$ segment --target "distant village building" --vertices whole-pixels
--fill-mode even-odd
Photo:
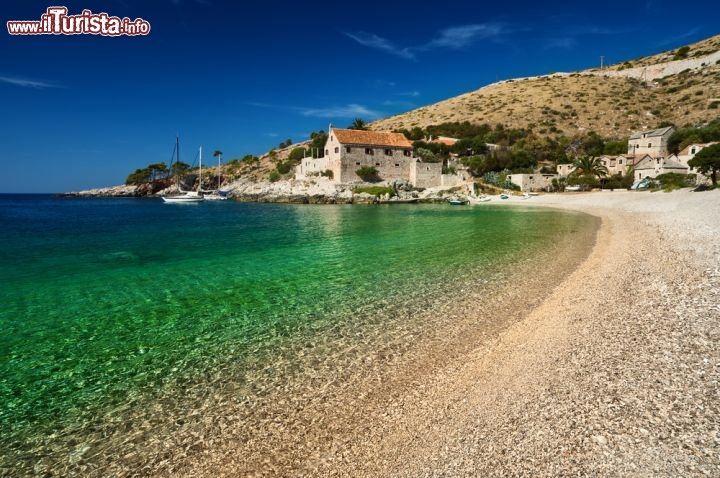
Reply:
[[[628,155],[638,156],[647,154],[654,158],[667,156],[668,152],[668,141],[675,131],[674,127],[670,126],[668,127],[635,133],[630,138],[628,142]]]
[[[668,141],[676,129],[670,126],[663,128],[639,132],[632,135],[628,141],[628,153],[615,156],[603,155],[599,159],[606,168],[609,176],[616,175],[625,176],[631,167],[635,170],[635,178],[654,177],[665,172],[681,172],[687,175],[687,160],[683,160],[676,156],[668,157]],[[571,174],[575,169],[574,164],[561,164],[556,166],[558,174],[565,177]],[[683,172],[683,163],[685,167]]]
[[[570,175],[575,169],[575,168],[574,164],[570,163],[565,163],[567,164],[557,164],[556,168],[558,175],[562,177],[566,177]]]
[[[637,158],[632,155],[627,155],[609,156],[605,155],[600,157],[601,162],[608,169],[608,176],[618,175],[623,176],[626,174],[629,167],[634,165]]]
[[[664,157],[660,157],[654,158],[647,155],[634,167],[634,178],[636,181],[648,178],[654,178],[662,174],[668,173],[687,174],[689,169],[687,165],[682,164],[678,161],[677,156],[673,154],[666,158]]]
[[[522,192],[526,192],[546,190],[552,186],[552,180],[558,177],[558,175],[545,173],[535,172],[536,173],[524,174],[511,174],[507,176],[507,180],[518,186]]]
[[[296,178],[303,179],[332,171],[332,180],[336,183],[349,183],[361,180],[355,172],[362,167],[374,167],[378,172],[380,179],[384,181],[404,180],[419,188],[433,187],[441,184],[442,163],[425,163],[419,158],[414,157],[412,143],[401,133],[344,129],[335,128],[330,125],[323,158],[304,158],[296,168]]]
[[[689,166],[688,162],[695,157],[696,154],[706,147],[716,144],[718,142],[710,142],[708,143],[698,143],[690,144],[678,153],[677,158],[678,162],[688,167],[688,174],[697,174],[697,183],[709,182],[710,178],[700,173],[696,169]]]

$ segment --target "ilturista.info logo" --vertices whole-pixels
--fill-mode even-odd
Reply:
[[[47,8],[46,13],[42,15],[39,21],[7,21],[8,33],[12,35],[40,35],[47,34],[64,35],[87,34],[110,36],[117,36],[126,35],[130,36],[141,35],[147,35],[150,31],[150,23],[140,18],[133,20],[111,16],[106,13],[93,14],[89,9],[84,9],[80,15],[69,15],[66,7],[57,6]]]

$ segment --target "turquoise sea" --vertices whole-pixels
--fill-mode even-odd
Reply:
[[[303,374],[294,357],[316,354],[317,362],[361,344],[374,348],[387,331],[402,329],[422,337],[423,324],[409,323],[415,309],[426,311],[460,294],[459,289],[503,279],[519,261],[531,262],[537,253],[572,246],[571,234],[592,229],[596,221],[587,215],[546,210],[494,206],[404,205],[382,206],[338,205],[311,206],[240,203],[165,204],[156,199],[78,199],[33,195],[0,195],[0,471],[7,475],[33,474],[28,470],[68,469],[68,455],[82,442],[89,448],[111,436],[121,438],[137,409],[158,423],[177,421],[183,413],[183,398],[211,387],[247,399],[272,392],[269,388]]]

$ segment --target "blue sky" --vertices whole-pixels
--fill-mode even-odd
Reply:
[[[226,160],[265,152],[290,137],[295,142],[306,139],[311,131],[327,128],[330,123],[344,128],[357,116],[369,121],[446,99],[503,79],[596,67],[604,55],[606,65],[672,49],[720,33],[720,7],[709,1],[675,2],[660,0],[586,2],[568,1],[518,2],[378,2],[224,2],[216,0],[121,0],[43,3],[33,0],[8,0],[0,6],[2,21],[39,20],[49,6],[64,5],[72,16],[83,10],[148,21],[152,27],[148,36],[49,35],[23,36],[0,32],[0,103],[3,112],[0,126],[0,192],[60,192],[122,183],[129,172],[152,163],[170,160],[176,132],[180,134],[184,159],[191,159],[200,144],[209,152],[221,149]]]

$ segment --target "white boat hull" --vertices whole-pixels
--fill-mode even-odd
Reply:
[[[204,199],[210,201],[218,201],[227,200],[227,197],[225,196],[220,195],[216,194],[209,194],[204,196]]]
[[[164,196],[162,198],[164,202],[169,203],[193,203],[200,202],[204,201],[204,197],[200,196]]]

